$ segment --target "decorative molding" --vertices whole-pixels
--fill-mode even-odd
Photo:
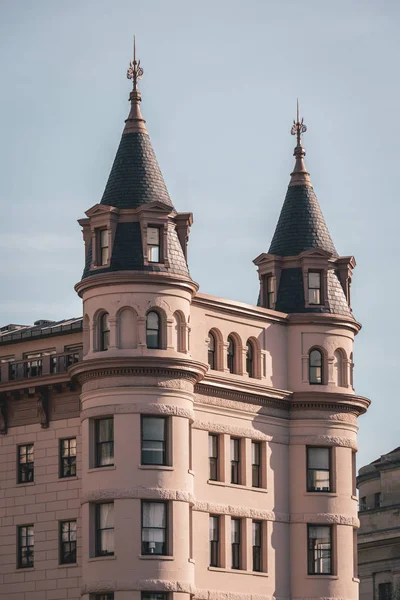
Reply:
[[[174,489],[139,487],[134,487],[130,488],[113,488],[109,489],[105,488],[98,490],[92,490],[81,495],[81,504],[92,502],[111,501],[121,499],[157,499],[177,501],[193,504],[194,502],[194,495],[188,492]]]
[[[358,518],[351,516],[342,514],[324,513],[296,513],[290,515],[290,523],[298,523],[333,524],[350,526],[354,528],[359,528],[360,522]]]
[[[81,421],[91,418],[95,418],[105,414],[109,415],[122,414],[160,414],[166,416],[172,416],[185,418],[192,422],[194,419],[194,411],[173,405],[165,404],[142,404],[110,404],[88,408],[81,411]]]
[[[271,407],[265,403],[260,403],[256,398],[253,402],[253,397],[247,397],[245,401],[240,401],[238,405],[238,400],[230,398],[220,397],[224,394],[219,393],[219,388],[214,395],[207,396],[200,393],[196,393],[195,400],[198,404],[215,406],[219,408],[225,408],[231,410],[236,410],[242,412],[246,411],[247,413],[258,414],[264,416],[271,416],[284,418],[288,419],[288,407],[281,405],[279,408]],[[260,405],[263,407],[260,412]],[[195,386],[195,391],[197,390],[197,386]]]
[[[297,436],[292,434],[290,440],[290,445],[306,445],[310,444],[314,445],[318,444],[330,446],[347,447],[353,450],[358,451],[358,445],[356,441],[352,439],[338,436],[319,435]]]
[[[242,518],[249,518],[270,521],[275,521],[288,523],[290,519],[288,513],[277,513],[271,510],[255,509],[243,506],[237,506],[199,501],[195,501],[193,505],[193,510],[199,512],[204,512],[213,514],[226,515]]]
[[[217,423],[213,421],[202,421],[195,418],[192,428],[196,429],[208,431],[213,433],[226,434],[258,440],[289,445],[289,435],[286,436],[282,435],[269,435],[255,429],[237,427],[229,424],[226,425]]]
[[[243,381],[232,381],[224,377],[215,379],[217,386],[210,382],[201,382],[195,385],[195,392],[202,396],[207,396],[247,403],[262,405],[288,411],[290,407],[290,398],[292,393],[287,391],[277,390],[266,386],[262,389],[251,386],[249,378]],[[232,389],[232,385],[236,385],[245,389]]]

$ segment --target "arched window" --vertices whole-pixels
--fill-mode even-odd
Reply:
[[[235,371],[235,342],[231,336],[229,336],[228,339],[227,361],[228,365],[228,369],[230,373],[234,373]]]
[[[321,351],[317,349],[312,349],[309,354],[309,384],[323,384],[323,357]]]
[[[100,332],[99,341],[99,347],[100,351],[105,351],[108,349],[110,340],[109,313],[102,313],[99,319],[99,334]]]
[[[246,345],[247,349],[246,356],[246,372],[248,373],[249,377],[253,378],[254,376],[254,351],[253,344],[248,340]]]
[[[151,311],[147,314],[146,323],[146,338],[147,348],[157,349],[161,347],[160,345],[161,341],[160,330],[160,318],[157,312]]]
[[[214,334],[210,330],[209,334],[208,355],[208,363],[210,367],[213,371],[216,367],[216,339]]]

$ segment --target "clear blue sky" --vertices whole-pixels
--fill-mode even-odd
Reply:
[[[83,269],[83,243],[77,219],[101,198],[128,110],[130,85],[124,76],[132,53],[132,34],[136,31],[138,51],[146,74],[141,84],[143,113],[171,196],[178,210],[194,212],[189,259],[191,272],[203,292],[255,304],[259,287],[253,259],[268,248],[285,195],[293,160],[294,140],[289,134],[298,95],[308,131],[303,140],[307,151],[306,163],[335,245],[342,255],[354,254],[357,260],[352,289],[354,314],[364,325],[355,345],[355,391],[372,399],[372,408],[361,420],[359,466],[400,445],[398,385],[399,343],[399,147],[400,78],[398,74],[400,4],[395,0],[278,1],[258,0],[141,0],[2,0],[0,7],[0,195],[2,214],[0,225],[1,276],[0,323],[31,323],[38,318],[65,318],[82,314],[80,303],[73,289]]]

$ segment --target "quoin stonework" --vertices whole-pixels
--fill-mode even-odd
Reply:
[[[75,289],[82,301],[82,317],[56,322],[37,320],[33,326],[5,325],[0,332],[1,381],[0,386],[0,549],[0,600],[308,600],[320,598],[357,600],[359,594],[355,554],[358,529],[355,462],[358,417],[366,411],[370,401],[355,394],[353,383],[353,341],[360,328],[352,312],[349,294],[355,258],[337,254],[304,163],[303,133],[307,129],[298,113],[291,130],[295,137],[294,168],[271,246],[254,259],[260,286],[258,302],[251,305],[203,294],[189,274],[187,251],[192,213],[178,213],[164,182],[141,111],[141,95],[137,84],[144,72],[135,56],[127,72],[134,85],[129,98],[131,107],[102,199],[81,218],[85,257],[83,275]]]

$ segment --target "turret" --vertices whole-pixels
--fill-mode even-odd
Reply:
[[[83,301],[84,327],[84,360],[72,370],[72,375],[81,385],[83,467],[82,480],[82,508],[83,530],[93,532],[83,541],[82,564],[84,600],[97,592],[148,590],[155,593],[179,589],[181,600],[189,600],[189,593],[194,584],[194,564],[190,562],[189,536],[181,537],[180,532],[189,530],[190,506],[193,496],[193,474],[190,470],[190,424],[193,419],[193,387],[206,371],[206,366],[191,359],[189,341],[191,300],[198,286],[191,279],[186,260],[186,250],[192,214],[176,212],[159,168],[140,109],[141,96],[137,85],[144,72],[134,50],[134,58],[128,70],[128,78],[134,82],[130,97],[131,108],[101,202],[88,210],[85,218],[79,221],[83,230],[86,257],[83,278],[75,287]]]

